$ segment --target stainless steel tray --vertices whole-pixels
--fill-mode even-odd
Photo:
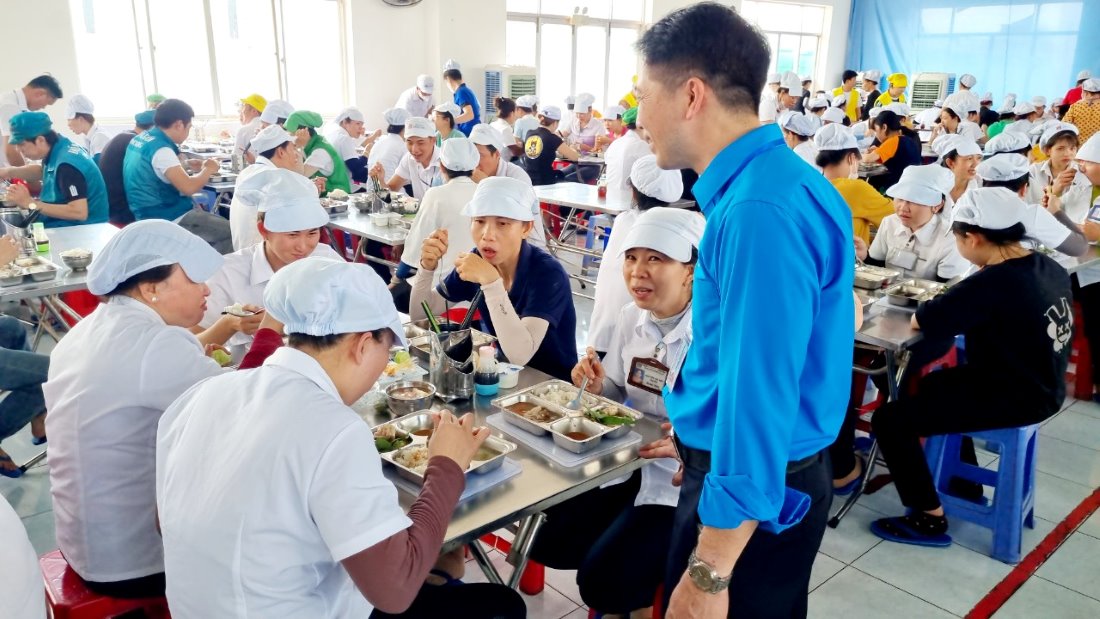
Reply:
[[[541,436],[549,434],[549,424],[563,418],[564,414],[551,408],[545,403],[531,395],[512,395],[495,400],[493,404],[501,409],[507,421],[533,434]],[[534,421],[507,408],[518,403],[529,403],[543,407],[553,417],[547,421],[543,422]]]
[[[540,405],[552,412],[568,417],[583,417],[586,410],[614,408],[620,414],[638,420],[645,416],[641,412],[627,407],[622,404],[606,398],[589,393],[585,393],[582,399],[582,410],[572,411],[544,398],[546,395],[555,392],[565,393],[572,399],[576,394],[578,388],[565,381],[557,380],[547,380],[491,402],[505,414],[505,419],[514,424],[536,434],[554,433],[550,423],[539,423],[528,420],[510,411],[505,407],[519,401],[529,402]],[[631,432],[634,424],[614,426],[597,424],[606,430],[600,435],[609,438],[617,438]],[[537,426],[536,430],[530,426]]]
[[[947,290],[947,285],[927,280],[915,279],[907,279],[887,288],[884,294],[892,306],[915,308]]]
[[[0,286],[15,286],[29,281],[38,282],[50,281],[56,278],[60,267],[49,260],[40,256],[22,256],[15,261],[13,268],[18,269],[21,273],[18,280],[13,276],[3,278],[0,282]]]
[[[899,271],[868,265],[864,265],[860,264],[855,266],[855,272],[854,287],[869,290],[878,290],[895,282],[902,275]]]
[[[384,426],[392,425],[400,432],[405,432],[412,441],[407,447],[379,454],[382,460],[392,465],[400,476],[418,485],[422,485],[424,480],[423,472],[406,466],[400,462],[398,454],[411,450],[426,449],[430,434],[416,434],[416,432],[432,428],[432,421],[430,411],[422,411],[373,427],[375,433]],[[486,450],[493,453],[484,459],[474,459],[466,471],[467,475],[476,475],[488,473],[501,467],[506,456],[517,449],[517,445],[502,438],[490,435],[479,451]]]

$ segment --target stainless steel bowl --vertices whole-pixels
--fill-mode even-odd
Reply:
[[[556,445],[574,453],[584,453],[593,449],[600,443],[603,437],[607,432],[605,427],[590,420],[578,417],[570,417],[552,423],[549,427]],[[579,439],[566,436],[568,432],[581,432],[588,436],[584,439]]]
[[[428,382],[422,381],[398,381],[386,387],[385,392],[390,411],[399,416],[407,415],[417,411],[430,408],[436,392],[435,386]],[[406,398],[394,397],[395,393],[407,388],[415,388],[426,391],[428,395],[415,398]]]
[[[90,251],[86,256],[70,257],[63,254],[61,256],[62,262],[68,267],[74,271],[81,271],[86,270],[91,263],[93,257]]]
[[[8,287],[18,285],[22,283],[24,278],[24,274],[22,270],[19,270],[17,275],[12,275],[0,277],[0,286]]]

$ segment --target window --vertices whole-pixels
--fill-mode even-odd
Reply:
[[[170,97],[182,94],[200,117],[236,116],[239,99],[255,91],[269,99],[289,99],[298,107],[324,113],[335,113],[334,102],[346,97],[346,45],[343,35],[343,0],[114,0],[69,0],[82,91],[96,104],[97,117],[128,118],[145,107],[144,97],[156,91]]]
[[[640,32],[644,11],[644,0],[508,0],[507,42],[506,61],[509,65],[534,66],[537,70],[537,91],[544,105],[563,105],[564,97],[582,92],[594,94],[596,110],[617,102],[630,90],[638,61],[634,46]]]
[[[764,1],[744,0],[741,11],[743,17],[761,29],[767,38],[772,54],[770,71],[777,72],[793,71],[803,77],[812,77],[819,57],[819,47],[825,26],[826,10],[823,6]]]

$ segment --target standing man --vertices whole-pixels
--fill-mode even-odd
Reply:
[[[706,335],[696,337],[677,382],[665,398],[684,472],[665,581],[667,617],[805,617],[810,573],[825,527],[832,494],[827,448],[837,435],[848,395],[854,326],[851,212],[826,180],[785,146],[778,126],[760,126],[756,112],[770,57],[767,40],[732,9],[708,1],[673,12],[647,30],[637,44],[643,64],[639,85],[639,123],[647,129],[659,165],[664,169],[692,168],[701,175],[692,191],[708,221],[694,275],[693,315],[698,324],[708,324]],[[781,280],[780,302],[763,304],[756,296],[766,282]],[[644,447],[642,455],[674,455],[670,438]],[[783,239],[782,249],[762,242],[763,238]]]
[[[861,120],[869,120],[870,115],[870,111],[874,106],[881,93],[877,87],[882,76],[882,72],[876,69],[864,70],[862,83],[863,97],[864,102],[861,111]]]
[[[766,89],[763,90],[758,108],[758,120],[761,125],[775,123],[779,110],[778,93],[780,86],[781,74],[777,72],[773,72],[768,74],[767,78]],[[629,168],[625,173],[629,176]]]
[[[851,124],[859,122],[861,113],[861,100],[858,91],[856,91],[855,86],[858,75],[856,71],[849,69],[844,71],[842,78],[842,85],[831,92],[834,98],[844,96],[845,103],[843,109]]]
[[[90,99],[84,95],[78,94],[68,101],[67,113],[68,127],[75,133],[83,137],[81,144],[97,164],[103,151],[110,140],[110,136],[99,127],[94,116],[94,105]]]
[[[260,95],[253,93],[239,101],[239,120],[242,127],[236,132],[233,156],[243,156],[248,149],[249,143],[262,127],[260,118],[267,105],[266,99]]]
[[[447,68],[443,74],[444,80],[453,94],[453,102],[461,109],[461,114],[455,117],[456,126],[464,135],[468,136],[473,127],[481,122],[480,117],[480,106],[475,94],[464,82],[458,63],[449,60],[447,66],[453,66],[453,68]]]
[[[136,135],[153,127],[155,120],[155,110],[147,109],[135,115],[135,125],[133,130],[124,131],[112,138],[104,149],[97,163],[105,182],[109,205],[109,221],[120,228],[136,220],[130,210],[126,196],[123,175],[123,164],[128,145]]]
[[[427,118],[434,106],[433,94],[434,86],[434,80],[430,75],[422,74],[417,77],[416,85],[401,93],[394,105],[395,108],[405,109],[410,116]]]
[[[23,158],[10,142],[11,131],[10,124],[12,117],[21,112],[41,110],[54,103],[64,95],[56,78],[48,74],[43,74],[29,81],[24,87],[0,93],[0,166],[22,166],[25,162]]]

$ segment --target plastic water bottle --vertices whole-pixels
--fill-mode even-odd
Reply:
[[[479,348],[479,356],[474,378],[475,390],[478,395],[488,396],[492,396],[497,394],[499,390],[499,380],[497,364],[495,357],[495,349],[490,346],[483,346]]]

